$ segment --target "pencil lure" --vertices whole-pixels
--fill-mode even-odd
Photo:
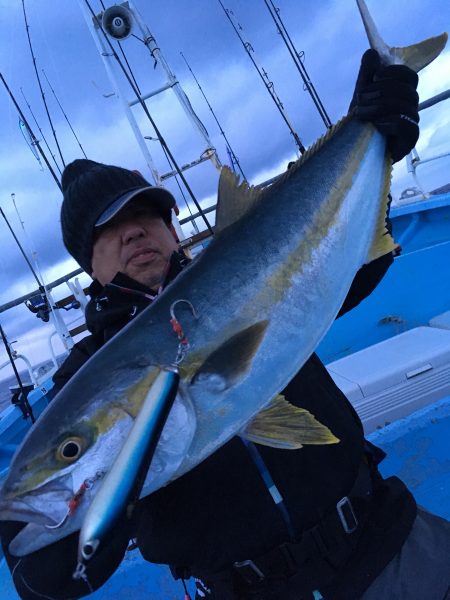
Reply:
[[[111,532],[121,517],[130,517],[135,503],[139,497],[143,484],[164,425],[177,394],[179,382],[179,376],[177,367],[168,367],[160,370],[149,390],[127,438],[114,463],[102,482],[88,509],[81,528],[79,539],[78,562],[77,574],[82,573],[85,562],[91,559]]]

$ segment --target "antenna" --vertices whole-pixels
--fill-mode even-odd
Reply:
[[[308,91],[326,127],[331,129],[332,123],[319,97],[303,63],[304,56],[304,52],[297,52],[293,42],[289,35],[281,18],[280,13],[280,9],[276,8],[271,0],[264,0],[267,7],[285,44],[304,83],[304,89]]]
[[[246,42],[241,35],[240,31],[244,31],[242,27],[236,19],[232,10],[226,8],[220,0],[218,1],[225,13],[248,55],[276,106],[282,117],[288,127],[301,154],[303,154],[306,150],[298,135],[292,125],[289,119],[282,103],[275,91],[273,82],[269,79],[267,71],[257,63],[254,50],[250,42]]]

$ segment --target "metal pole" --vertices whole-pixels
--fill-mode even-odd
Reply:
[[[198,210],[202,213],[203,220],[210,233],[213,234],[213,229],[205,215],[202,212],[202,209],[192,190],[183,174],[181,169],[170,150],[167,144],[150,113],[145,103],[140,96],[131,78],[123,66],[106,33],[99,23],[99,27],[105,40],[110,48],[111,54],[117,61],[134,93],[139,100],[142,107],[156,134],[161,145],[164,149],[175,167],[176,170],[186,189]],[[98,23],[97,18],[88,0],[83,0],[91,13],[93,21]],[[142,137],[139,131],[139,137]]]
[[[155,40],[148,27],[133,4],[129,2],[130,9],[144,37],[143,41],[156,63],[160,63],[167,76],[168,84],[173,90],[187,116],[206,143],[208,149],[212,150],[210,157],[215,167],[220,170],[222,166],[219,158],[213,146],[206,129],[194,111],[188,98],[166,60]]]

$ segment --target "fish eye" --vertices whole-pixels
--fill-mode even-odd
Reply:
[[[64,462],[72,462],[78,459],[82,452],[84,448],[83,447],[84,445],[81,438],[73,437],[74,438],[65,439],[60,445],[57,450],[57,458]]]

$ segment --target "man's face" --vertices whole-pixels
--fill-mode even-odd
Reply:
[[[110,282],[119,271],[148,287],[156,290],[162,282],[171,254],[178,249],[175,239],[164,221],[148,200],[139,197],[131,201],[108,222],[104,225],[96,228],[92,260],[92,275],[103,285]]]

